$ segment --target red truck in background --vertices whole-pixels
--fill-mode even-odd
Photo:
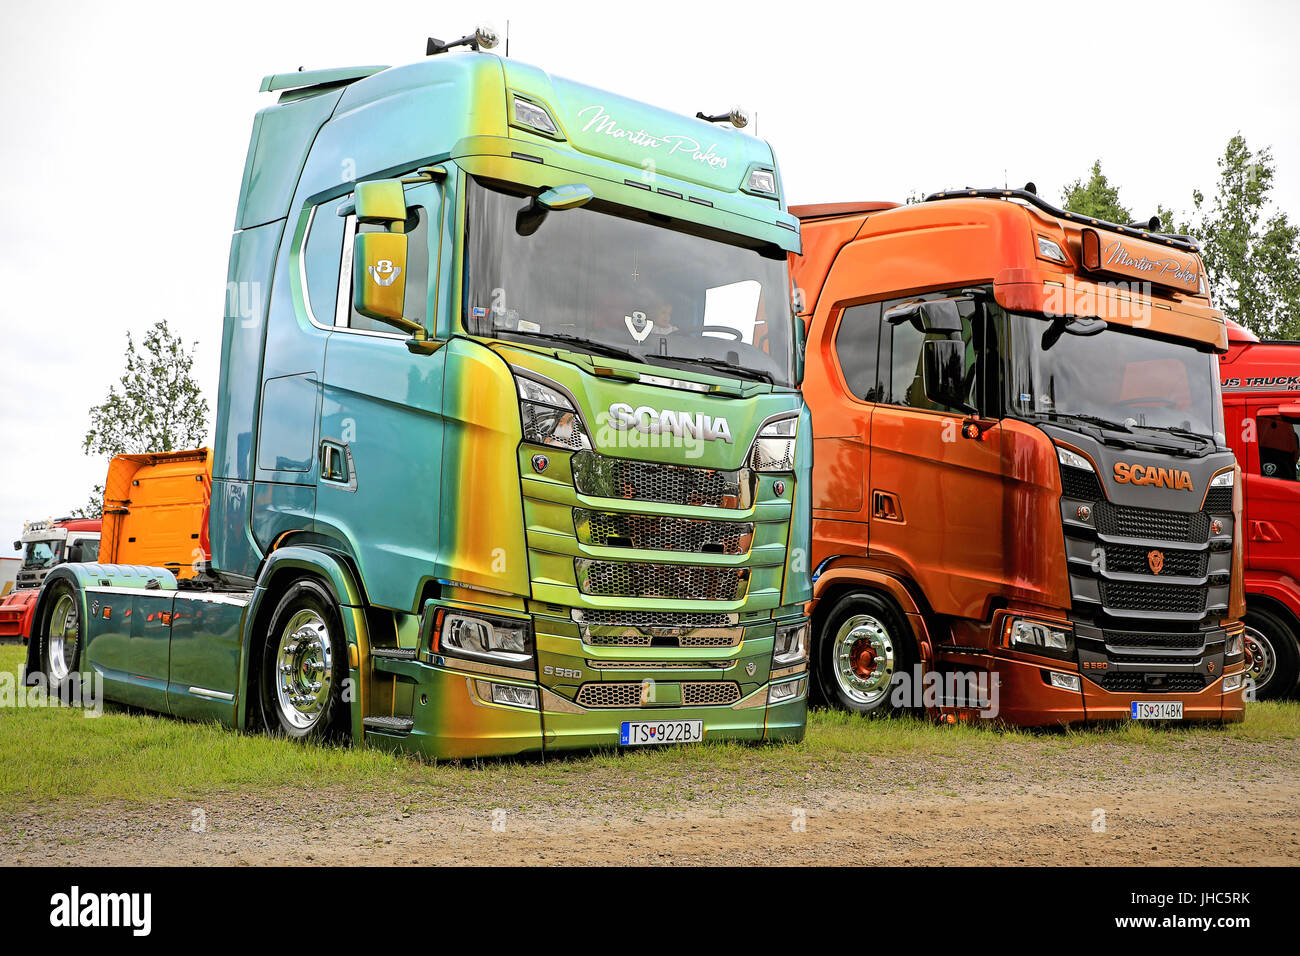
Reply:
[[[1219,359],[1227,439],[1237,458],[1244,477],[1246,640],[1251,675],[1259,700],[1294,695],[1300,675],[1300,341],[1262,341],[1244,327],[1228,322],[1229,352]]]
[[[21,538],[14,542],[14,549],[22,552],[21,564],[17,572],[14,589],[0,601],[0,640],[26,640],[30,632],[32,612],[44,578],[55,566],[67,562],[95,561],[98,556],[101,527],[100,519],[65,518],[53,520],[26,522]]]

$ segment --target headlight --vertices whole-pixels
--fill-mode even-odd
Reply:
[[[591,445],[580,417],[570,400],[558,390],[528,378],[515,376],[519,398],[524,441],[550,445],[571,450],[589,449]]]
[[[1072,635],[1070,631],[1062,628],[1036,621],[1020,619],[1014,619],[1007,623],[1006,636],[1010,645],[1064,654],[1072,649]]]
[[[753,470],[761,472],[788,472],[794,469],[798,416],[792,416],[767,423],[759,432],[753,444],[750,456],[750,466]]]
[[[1229,470],[1215,476],[1210,483],[1210,487],[1234,487],[1235,483],[1235,470]]]
[[[1080,455],[1058,445],[1057,447],[1058,459],[1060,464],[1096,473],[1095,470],[1089,460]]]
[[[1227,634],[1225,646],[1225,656],[1230,657],[1241,656],[1244,652],[1243,633],[1239,631]]]
[[[801,662],[808,658],[808,639],[809,623],[805,621],[795,624],[777,626],[773,654],[773,665],[784,666]]]
[[[514,124],[527,128],[553,138],[561,138],[558,129],[554,121],[544,107],[514,95],[513,102]]]
[[[1243,681],[1243,674],[1239,674],[1229,675],[1223,678],[1222,689],[1222,693],[1229,693],[1237,691],[1241,688]]]
[[[448,612],[443,619],[435,652],[512,663],[530,663],[533,656],[531,632],[527,622],[508,619],[492,619],[452,612]]]

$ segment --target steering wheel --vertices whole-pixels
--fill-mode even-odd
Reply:
[[[728,326],[706,325],[701,327],[701,334],[708,332],[712,332],[723,333],[733,341],[739,342],[743,342],[743,336],[739,330]]]

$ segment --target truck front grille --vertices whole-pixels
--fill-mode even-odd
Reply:
[[[1181,512],[1118,506],[1106,501],[1099,501],[1095,508],[1095,520],[1098,531],[1105,535],[1169,541],[1203,542],[1207,540],[1209,531],[1209,517],[1203,512]]]
[[[660,598],[674,600],[699,600],[732,601],[742,599],[747,591],[750,569],[744,568],[652,564],[645,562],[621,562],[576,558],[575,567],[579,588],[585,594],[614,597]]]
[[[1206,497],[1204,508],[1210,513],[1224,515],[1231,515],[1233,506],[1233,487],[1214,487],[1209,490]]]
[[[1145,583],[1102,581],[1100,587],[1102,602],[1105,607],[1120,610],[1191,614],[1202,614],[1206,608],[1207,587],[1201,586],[1188,586]]]
[[[722,681],[713,682],[685,682],[681,684],[682,701],[684,706],[700,706],[704,705],[725,706],[737,702],[742,695],[739,686],[736,682]]]
[[[1206,685],[1206,677],[1197,673],[1147,673],[1136,671],[1115,671],[1091,678],[1106,691],[1118,693],[1189,693],[1203,690]]]
[[[583,610],[577,612],[580,621],[593,626],[621,626],[667,628],[700,628],[729,626],[738,623],[738,614],[722,612],[688,612],[616,610]]]
[[[755,525],[751,522],[733,522],[705,519],[695,519],[574,509],[575,531],[580,542],[599,546],[733,555],[747,553],[753,538]]]
[[[1098,479],[1095,473],[1082,469],[1066,466],[1062,466],[1060,470],[1063,489],[1063,494],[1068,497],[1090,501],[1099,500],[1104,496]]]
[[[1206,640],[1205,634],[1201,632],[1146,632],[1105,630],[1102,635],[1105,644],[1118,648],[1198,649],[1205,646]]]
[[[1123,545],[1109,545],[1104,549],[1106,569],[1110,571],[1139,574],[1152,574],[1149,549],[1137,546]],[[1165,550],[1161,553],[1160,576],[1205,577],[1208,560],[1208,551],[1189,551]]]
[[[654,689],[652,681],[637,682],[601,682],[584,684],[579,690],[575,701],[581,706],[596,709],[635,708],[654,703]],[[739,684],[729,681],[711,681],[707,682],[684,682],[680,684],[682,706],[727,706],[740,700],[741,694]]]
[[[571,466],[576,488],[581,494],[608,498],[705,507],[736,509],[748,508],[752,499],[751,476],[747,469],[728,471],[614,458],[585,450],[572,455]]]

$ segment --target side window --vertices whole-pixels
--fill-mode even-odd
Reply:
[[[344,237],[344,220],[337,215],[337,210],[343,199],[320,204],[314,208],[309,224],[305,244],[302,251],[302,274],[305,280],[307,303],[311,316],[318,325],[333,326],[340,274],[340,261]]]
[[[86,562],[94,562],[98,560],[98,555],[100,543],[99,539],[78,539],[76,543],[80,545],[81,551],[81,561]]]
[[[1260,472],[1263,476],[1289,481],[1300,481],[1300,424],[1275,414],[1259,414],[1257,418],[1259,461]]]
[[[914,408],[964,413],[966,409],[950,407],[933,402],[926,394],[924,375],[925,342],[948,338],[947,333],[925,332],[919,320],[890,323],[883,319],[891,307],[911,302],[945,298],[957,293],[937,292],[882,302],[882,317],[880,375],[885,403]],[[979,360],[984,342],[984,331],[978,308],[973,301],[961,303],[962,340],[965,345],[964,388],[967,404],[979,407],[983,384],[979,379]]]
[[[408,237],[407,270],[404,312],[406,318],[418,323],[427,325],[428,272],[430,259],[428,210],[422,206],[410,206],[407,210],[407,219],[404,230]],[[352,306],[352,236],[361,233],[384,231],[383,225],[361,224],[358,230],[355,216],[348,216],[345,225],[345,241],[338,279],[338,325],[355,330],[400,334],[394,327],[360,314]]]
[[[878,359],[882,308],[880,302],[848,307],[842,315],[835,339],[835,347],[837,358],[850,392],[857,398],[870,402],[880,402],[884,396],[878,373]]]

